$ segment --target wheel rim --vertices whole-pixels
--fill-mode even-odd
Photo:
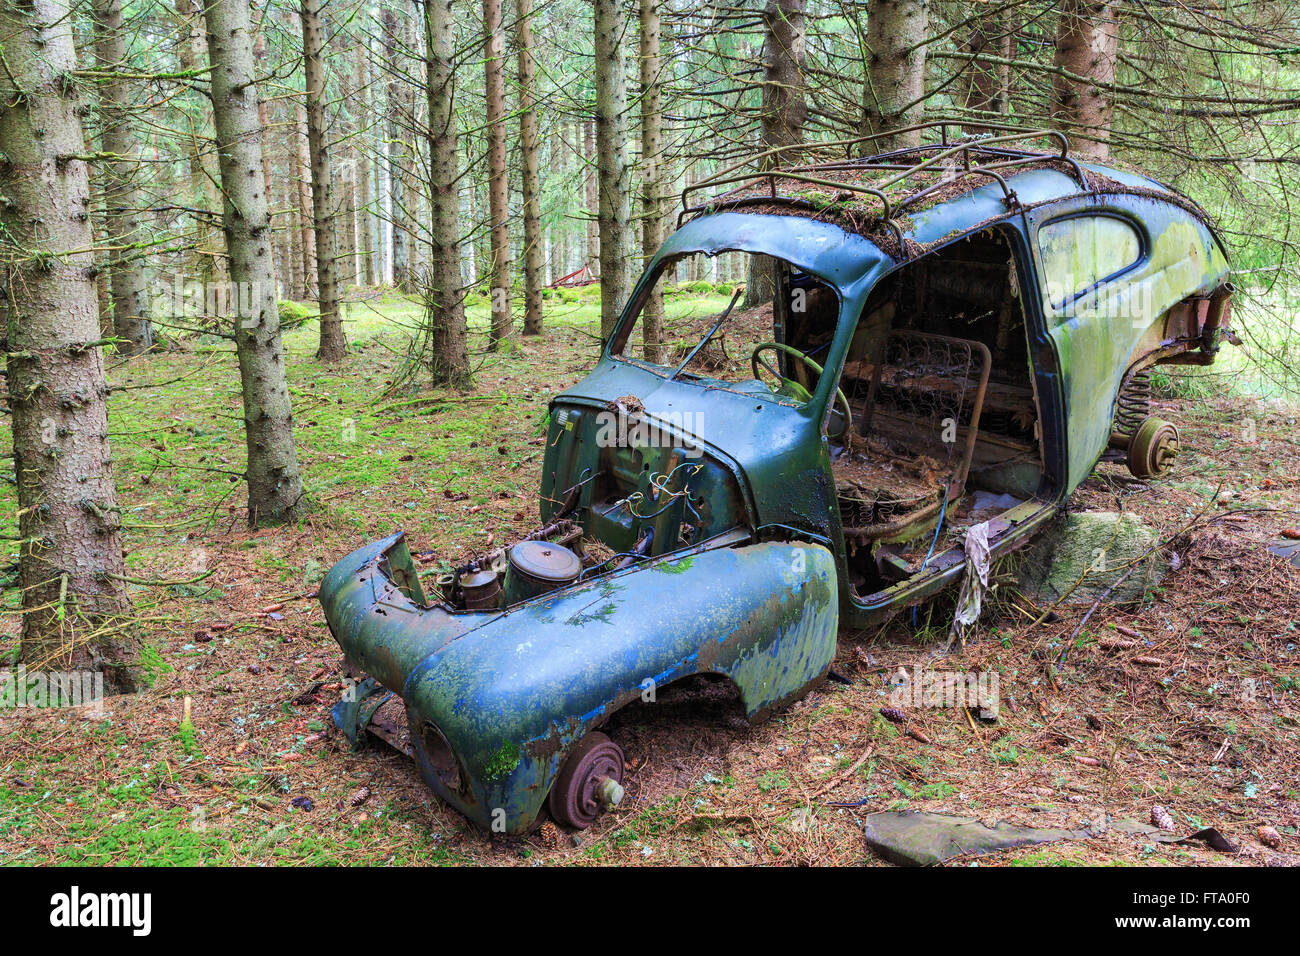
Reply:
[[[621,790],[602,785],[606,779],[621,785],[624,767],[624,754],[620,747],[601,732],[593,731],[581,739],[570,754],[552,786],[548,802],[552,815],[560,822],[577,829],[589,827],[606,807],[602,801],[602,797]]]
[[[1149,417],[1140,424],[1131,441],[1128,453],[1128,462],[1130,470],[1135,476],[1144,479],[1162,475],[1170,469],[1179,450],[1179,435],[1175,426],[1159,418]]]

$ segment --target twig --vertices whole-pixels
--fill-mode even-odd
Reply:
[[[1056,662],[1058,666],[1062,665],[1075,638],[1086,624],[1092,615],[1111,593],[1117,587],[1127,579],[1136,569],[1138,565],[1133,565],[1115,580],[1093,603],[1067,639]]]

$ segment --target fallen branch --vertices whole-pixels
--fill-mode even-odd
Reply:
[[[1111,584],[1094,602],[1076,626],[1066,641],[1056,661],[1058,667],[1063,664],[1074,640],[1099,606],[1109,597],[1113,590],[1125,581],[1136,569],[1136,565],[1130,567]]]

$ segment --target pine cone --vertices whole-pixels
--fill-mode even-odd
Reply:
[[[548,820],[542,823],[538,831],[539,837],[544,846],[550,849],[555,849],[559,843],[559,830],[553,822]]]
[[[1257,833],[1258,837],[1262,843],[1271,848],[1277,849],[1281,845],[1281,835],[1274,827],[1266,825],[1258,828]]]
[[[1159,805],[1153,805],[1151,809],[1151,824],[1166,832],[1172,832],[1176,829],[1174,820],[1168,811],[1163,807]]]
[[[897,708],[885,706],[880,708],[879,713],[888,720],[895,723],[904,723],[906,719],[904,712]]]
[[[371,789],[367,786],[362,786],[352,795],[349,801],[349,806],[354,808],[359,806],[365,802],[371,794]]]

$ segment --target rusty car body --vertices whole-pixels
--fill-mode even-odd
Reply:
[[[723,190],[700,203],[686,195],[678,228],[648,264],[591,374],[550,401],[540,488],[542,529],[510,548],[466,562],[436,582],[422,581],[401,533],[356,550],[333,567],[319,591],[331,631],[355,666],[404,703],[412,750],[424,778],[440,797],[486,829],[520,834],[544,813],[579,828],[622,797],[623,753],[600,729],[618,709],[684,678],[704,673],[731,683],[752,720],[804,694],[828,673],[840,629],[876,623],[958,581],[966,567],[961,532],[981,517],[995,559],[1034,535],[1103,457],[1126,461],[1139,477],[1162,473],[1177,450],[1177,429],[1149,415],[1149,371],[1157,363],[1210,363],[1229,332],[1227,255],[1203,211],[1181,194],[1147,177],[1074,159],[1059,133],[999,131],[961,140],[939,123],[925,128],[928,145],[862,159],[816,159],[810,151],[775,150],[700,182],[687,191]],[[685,260],[741,253],[761,257],[772,292],[748,366],[754,375],[714,374],[693,362],[722,335],[736,298],[679,362],[650,361],[636,352],[633,331],[657,284]],[[353,705],[343,718],[354,735],[368,716]]]

